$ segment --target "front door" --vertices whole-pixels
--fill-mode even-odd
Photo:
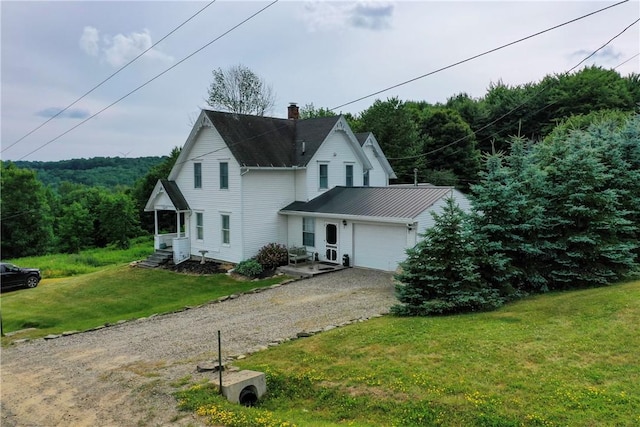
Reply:
[[[333,223],[326,223],[325,227],[326,255],[326,260],[332,262],[336,262],[338,257],[338,228],[337,224]]]

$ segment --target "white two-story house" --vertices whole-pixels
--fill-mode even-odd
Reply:
[[[291,104],[288,119],[254,116],[202,110],[168,178],[157,183],[146,205],[146,211],[176,211],[176,233],[160,234],[156,226],[155,248],[172,247],[176,264],[195,255],[235,263],[254,257],[262,246],[272,242],[292,246],[304,246],[322,261],[340,263],[348,256],[350,265],[392,271],[405,256],[406,248],[414,246],[421,232],[433,224],[431,212],[440,210],[447,196],[455,197],[464,209],[469,204],[462,194],[449,187],[419,186],[389,186],[389,180],[397,177],[372,133],[354,134],[343,116],[326,117],[300,120],[296,106]]]

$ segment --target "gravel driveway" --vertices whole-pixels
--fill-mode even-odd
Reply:
[[[271,344],[295,337],[299,332],[319,330],[325,327],[386,313],[395,300],[391,274],[352,268],[286,284],[260,293],[242,295],[237,298],[176,313],[129,322],[99,330],[48,340],[36,340],[3,349],[1,357],[2,405],[2,426],[188,426],[199,426],[204,424],[192,415],[178,412],[173,394],[177,381],[189,376],[193,382],[216,374],[196,372],[196,364],[217,359],[217,330],[222,334],[223,357],[228,358],[260,350]]]

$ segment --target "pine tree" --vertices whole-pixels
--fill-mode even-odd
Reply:
[[[452,199],[448,199],[442,213],[434,215],[435,222],[434,226],[426,230],[421,241],[413,248],[407,251],[408,259],[401,264],[402,272],[395,277],[400,282],[396,288],[396,294],[401,304],[392,307],[392,312],[399,315],[421,315],[444,314],[494,309],[502,304],[503,300],[495,289],[490,288],[482,278],[474,255],[475,249],[468,218]]]
[[[477,245],[483,256],[482,273],[484,278],[507,297],[511,294],[546,291],[546,282],[540,271],[544,265],[544,242],[539,239],[538,235],[544,225],[544,200],[537,196],[542,177],[536,165],[532,164],[530,153],[522,139],[514,138],[511,143],[511,154],[505,158],[500,152],[486,157],[486,171],[482,172],[480,184],[472,186],[471,202],[474,208],[473,221],[475,239],[484,243]]]
[[[623,208],[621,194],[615,183],[616,172],[608,170],[604,155],[612,146],[596,129],[589,132],[577,131],[566,137],[548,140],[535,148],[541,165],[546,174],[545,196],[548,202],[547,217],[549,224],[548,230],[543,236],[549,243],[549,260],[548,279],[554,288],[560,289],[608,284],[623,277],[634,264],[633,245],[624,237],[634,228]]]

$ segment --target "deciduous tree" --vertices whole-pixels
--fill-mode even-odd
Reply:
[[[272,110],[275,104],[275,95],[271,86],[246,66],[241,64],[225,69],[218,68],[212,71],[213,79],[208,90],[207,104],[213,108],[240,114],[250,114],[262,116]]]
[[[1,246],[3,258],[10,258],[39,255],[43,255],[52,249],[53,234],[52,225],[53,219],[47,202],[45,190],[33,171],[16,167],[13,163],[0,162],[0,184],[1,229],[2,233]]]

